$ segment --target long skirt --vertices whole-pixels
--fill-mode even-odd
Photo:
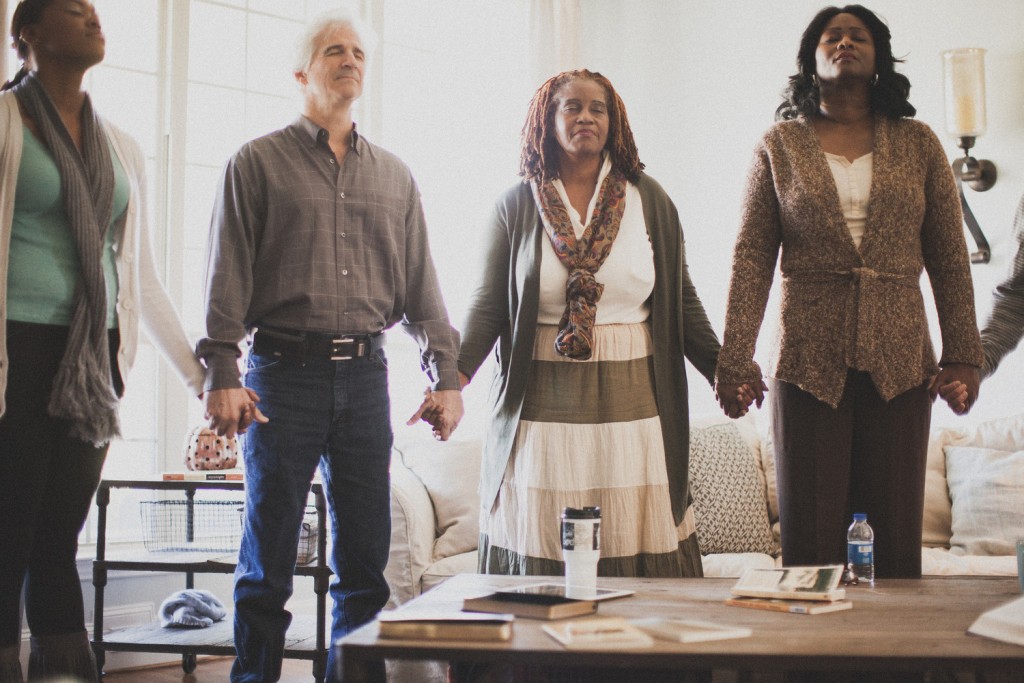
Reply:
[[[560,517],[564,507],[601,507],[599,576],[689,577],[703,576],[692,509],[688,508],[678,527],[673,518],[660,419],[655,398],[651,334],[648,323],[596,326],[592,358],[585,361],[567,359],[554,352],[555,326],[539,326],[523,410],[509,461],[496,500],[482,502],[479,570],[485,573],[523,575],[562,575],[564,571],[560,541]]]

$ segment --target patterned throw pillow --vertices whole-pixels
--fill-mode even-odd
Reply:
[[[775,555],[778,551],[770,528],[765,483],[758,471],[755,458],[735,424],[726,423],[699,428],[692,428],[690,432],[690,481],[698,538],[702,554],[755,552]]]

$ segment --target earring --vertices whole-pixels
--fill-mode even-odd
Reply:
[[[879,78],[879,74],[875,73],[869,82],[871,86],[876,86],[878,82]]]
[[[816,74],[812,74],[811,79],[812,85],[816,88],[820,87],[819,79],[818,78]]]

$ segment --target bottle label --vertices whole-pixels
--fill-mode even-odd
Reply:
[[[848,564],[855,566],[865,566],[873,564],[873,543],[862,543],[850,542],[848,545]]]

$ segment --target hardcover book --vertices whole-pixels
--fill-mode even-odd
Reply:
[[[514,614],[490,614],[445,610],[399,609],[381,612],[378,617],[380,636],[386,638],[443,640],[467,640],[506,641],[511,638]]]
[[[811,615],[852,609],[852,602],[846,600],[826,601],[794,600],[787,599],[757,598],[736,597],[725,600],[726,605],[772,611]]]
[[[766,598],[777,598],[798,600],[835,601],[845,598],[845,590],[838,587],[843,575],[843,565],[826,565],[822,566],[807,566],[776,569],[747,569],[733,587],[731,591],[734,596]]]
[[[684,643],[702,642],[716,640],[749,637],[752,633],[751,628],[724,625],[706,621],[694,620],[684,620],[656,617],[641,619],[634,619],[630,622],[639,629],[659,639],[675,642]]]
[[[161,478],[165,481],[244,481],[244,471],[237,470],[211,470],[164,472]]]
[[[597,611],[597,602],[593,600],[578,600],[547,592],[511,591],[498,591],[485,596],[466,598],[463,603],[463,610],[473,612],[498,613],[509,613],[521,617],[550,620],[592,614]]]

